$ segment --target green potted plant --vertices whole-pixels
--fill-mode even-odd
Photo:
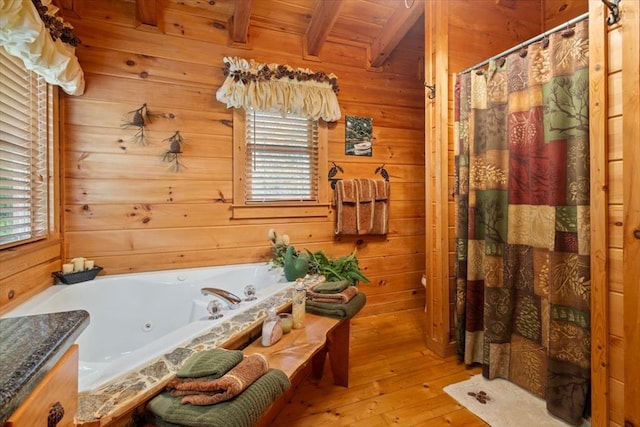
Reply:
[[[274,267],[283,267],[287,280],[291,281],[306,274],[316,274],[325,276],[327,281],[335,281],[348,280],[353,287],[360,282],[369,283],[369,280],[360,269],[355,248],[350,254],[335,258],[328,256],[321,250],[314,252],[305,249],[305,252],[296,251],[290,243],[289,235],[278,235],[274,229],[270,229],[268,237],[272,244],[272,248],[273,258],[271,262]]]

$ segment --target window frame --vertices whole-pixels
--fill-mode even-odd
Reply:
[[[330,209],[330,204],[328,200],[328,180],[322,179],[327,176],[328,150],[328,130],[326,122],[318,119],[318,164],[317,185],[318,189],[317,200],[309,201],[274,201],[264,202],[246,201],[245,194],[246,122],[246,113],[244,109],[234,108],[233,115],[233,188],[232,219],[273,218],[312,217],[328,217]]]
[[[60,186],[61,182],[60,172],[61,168],[59,163],[60,153],[59,132],[60,128],[59,117],[60,112],[59,87],[46,83],[47,111],[46,150],[46,186],[47,190],[46,201],[46,213],[47,229],[42,235],[5,243],[0,243],[0,250],[3,254],[3,260],[5,253],[9,251],[14,255],[28,251],[38,250],[40,248],[59,243],[61,239],[61,220],[60,216],[61,196]],[[9,55],[5,50],[4,54]]]

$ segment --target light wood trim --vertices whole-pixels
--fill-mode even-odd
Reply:
[[[317,56],[325,42],[329,33],[332,29],[339,15],[341,9],[345,0],[335,0],[333,1],[322,1],[317,3],[316,7],[311,20],[306,30],[303,41],[303,48],[305,48],[304,56]]]
[[[243,205],[245,200],[244,160],[246,155],[246,143],[245,139],[246,117],[244,110],[235,107],[233,110],[233,193],[233,202],[238,205]]]
[[[424,327],[425,341],[431,350],[434,345],[432,341],[433,331],[431,296],[433,284],[432,259],[433,220],[433,192],[431,183],[432,179],[432,165],[433,161],[432,152],[433,141],[435,137],[434,118],[436,110],[435,100],[425,97],[425,222],[425,245],[427,249],[425,255],[425,323]],[[436,34],[434,10],[435,2],[428,2],[425,6],[425,67],[424,72],[425,84],[433,85],[435,81],[435,65],[433,61],[435,57],[435,42]]]
[[[424,12],[424,5],[422,0],[415,0],[410,8],[401,7],[397,8],[376,39],[372,42],[370,52],[370,61],[371,67],[378,67],[382,66],[394,50]]]
[[[326,218],[329,214],[330,210],[330,205],[326,203],[324,204],[311,204],[307,205],[297,204],[279,204],[257,205],[232,205],[232,219],[249,219],[272,218],[290,218],[313,217],[322,217]]]
[[[425,151],[427,159],[426,170],[426,215],[426,235],[428,251],[426,257],[427,268],[426,311],[426,341],[429,348],[439,355],[445,357],[454,354],[455,349],[450,336],[449,259],[449,217],[448,212],[449,160],[449,148],[448,115],[449,93],[448,2],[428,2],[425,22],[426,47],[427,45],[425,76],[428,84],[436,84],[436,98],[430,101],[425,95],[425,120],[426,136]]]
[[[590,167],[591,185],[590,189],[591,231],[591,330],[592,350],[591,355],[592,421],[593,425],[607,425],[609,416],[609,331],[608,246],[608,207],[609,201],[607,187],[608,168],[607,89],[607,31],[604,13],[605,8],[599,0],[590,0],[589,41],[590,73],[589,77],[590,87]]]
[[[622,65],[623,71],[623,156],[625,164],[623,175],[623,230],[624,324],[624,353],[625,357],[624,370],[624,413],[625,425],[640,426],[640,368],[636,355],[640,345],[640,272],[637,263],[640,258],[640,199],[638,193],[640,186],[640,174],[636,168],[640,159],[640,111],[638,99],[640,98],[640,74],[638,66],[640,62],[640,1],[626,1],[621,3],[623,51]]]
[[[248,42],[248,34],[252,4],[252,0],[236,0],[234,13],[232,19],[232,24],[230,30],[230,35],[232,42],[242,44]]]
[[[56,364],[4,424],[4,427],[47,426],[47,418],[51,407],[58,401],[64,409],[64,415],[56,427],[74,426],[74,415],[77,411],[78,367],[78,344],[73,344]]]
[[[437,258],[438,264],[435,269],[437,273],[436,288],[440,302],[439,311],[436,315],[438,320],[438,330],[442,356],[447,357],[455,354],[455,347],[450,336],[450,304],[449,291],[450,281],[448,257],[449,249],[449,225],[447,208],[449,204],[448,192],[449,160],[449,151],[452,141],[449,141],[449,103],[450,99],[449,84],[449,32],[444,30],[442,36],[437,39],[436,44],[437,53],[436,64],[436,101],[438,108],[436,115],[436,158],[435,162],[436,178],[435,198],[437,205],[435,221],[436,227],[436,240],[439,251]],[[449,28],[449,9],[448,2],[438,2],[438,24],[445,28]]]

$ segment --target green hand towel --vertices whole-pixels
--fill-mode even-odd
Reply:
[[[341,292],[347,288],[351,283],[347,280],[341,280],[343,281],[338,281],[324,282],[317,285],[313,287],[312,291],[318,293],[337,293]]]
[[[349,319],[356,315],[365,304],[366,302],[366,294],[359,292],[346,304],[337,303],[317,302],[310,300],[306,300],[306,310],[307,312],[338,319]]]
[[[243,353],[239,350],[228,350],[219,348],[209,350],[199,351],[185,361],[183,365],[175,375],[179,378],[189,378],[209,376],[214,379],[219,378],[230,370],[243,360]]]
[[[153,421],[160,426],[219,427],[250,427],[255,424],[266,409],[282,394],[291,386],[289,379],[280,369],[271,369],[234,399],[208,406],[198,406],[181,403],[181,397],[172,397],[168,392],[164,392],[148,402],[147,409],[157,418]]]

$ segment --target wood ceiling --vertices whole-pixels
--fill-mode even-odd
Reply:
[[[327,40],[338,40],[366,45],[369,53],[369,65],[374,68],[383,65],[395,48],[421,17],[424,10],[423,0],[360,0],[129,0],[134,1],[137,19],[144,26],[161,27],[165,8],[179,9],[185,12],[212,19],[212,25],[225,26],[229,31],[229,41],[236,45],[250,44],[251,25],[260,25],[290,33],[302,35],[303,44],[302,48],[305,57],[313,57],[319,54]],[[57,0],[61,3],[73,3],[73,0]]]

